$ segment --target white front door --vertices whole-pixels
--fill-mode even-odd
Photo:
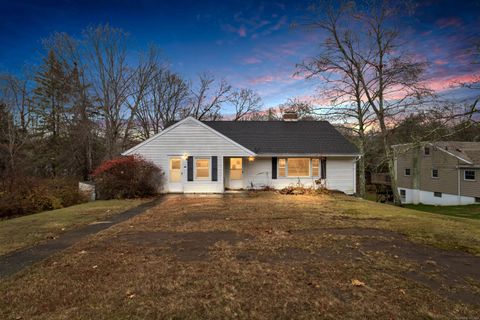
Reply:
[[[182,158],[180,157],[169,157],[169,167],[168,178],[169,192],[183,192],[183,185],[182,162]]]
[[[243,188],[243,167],[242,158],[230,158],[229,169],[230,170],[229,175],[229,187],[232,189],[239,189]]]

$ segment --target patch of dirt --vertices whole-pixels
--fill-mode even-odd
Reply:
[[[224,220],[229,216],[225,215],[216,213],[185,213],[184,216],[185,219],[190,222],[199,222],[205,220],[213,220],[211,221],[218,220]]]
[[[210,248],[218,242],[225,242],[230,245],[234,245],[239,242],[251,239],[251,236],[230,231],[194,232],[141,232],[120,234],[115,237],[116,242],[123,242],[129,245],[154,248],[163,253],[165,249],[171,252],[181,261],[197,261],[208,260]]]
[[[354,259],[360,259],[362,255],[359,251],[351,248],[342,248],[342,250],[336,250],[332,248],[318,248],[314,250],[307,250],[302,248],[292,247],[285,247],[274,251],[274,252],[267,253],[264,251],[261,252],[253,250],[243,251],[237,254],[236,258],[241,261],[258,261],[264,263],[276,264],[281,263],[293,263],[313,261],[317,262],[320,261],[328,262],[347,261],[351,261]]]
[[[403,259],[414,262],[420,268],[417,270],[412,270],[403,274],[406,278],[413,280],[434,290],[449,298],[469,303],[478,302],[478,297],[480,293],[480,287],[476,293],[471,290],[470,281],[472,280],[480,284],[480,257],[461,252],[448,251],[424,245],[414,243],[410,241],[403,235],[393,232],[370,228],[318,228],[292,231],[293,234],[306,235],[315,235],[327,233],[329,234],[347,236],[354,236],[359,244],[358,249],[362,252],[369,253],[381,252],[395,259]],[[465,289],[465,286],[470,287],[470,290]]]

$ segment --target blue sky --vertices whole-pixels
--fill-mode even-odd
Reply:
[[[314,54],[322,34],[306,31],[300,28],[290,28],[292,23],[298,21],[307,14],[307,7],[312,1],[167,1],[53,1],[1,1],[0,15],[0,71],[18,72],[25,63],[36,63],[41,53],[41,39],[58,30],[78,36],[82,29],[89,25],[109,23],[130,33],[130,49],[137,50],[144,48],[150,43],[154,43],[162,49],[163,55],[173,69],[188,78],[193,78],[197,73],[208,72],[225,79],[236,87],[247,87],[257,90],[264,100],[266,107],[285,102],[288,98],[312,96],[320,84],[314,81],[307,81],[293,76],[295,64]],[[427,76],[433,88],[440,92],[451,92],[450,84],[459,80],[467,80],[480,73],[480,66],[472,66],[467,51],[475,35],[480,35],[480,1],[461,1],[434,0],[419,2],[419,6],[414,16],[404,22],[405,37],[409,42],[408,46],[421,58],[431,63]]]

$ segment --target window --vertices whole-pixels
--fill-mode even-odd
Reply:
[[[402,189],[400,189],[400,191],[401,201],[404,202],[406,201],[406,190]]]
[[[438,170],[439,169],[433,169],[432,168],[431,173],[432,178],[437,178],[439,177]]]
[[[480,197],[475,197],[475,201],[476,203],[480,203]]]
[[[179,158],[171,158],[170,161],[170,173],[169,178],[170,176],[170,182],[180,182],[181,180],[181,159]]]
[[[315,158],[311,160],[312,164],[312,176],[316,177],[320,175],[319,168],[319,159]]]
[[[281,177],[286,177],[286,159],[283,158],[278,160],[278,176]]]
[[[441,198],[442,197],[442,193],[440,192],[434,192],[434,197],[438,197]]]
[[[288,158],[287,162],[288,166],[288,177],[305,177],[310,176],[310,159],[308,158]]]
[[[426,156],[430,155],[430,147],[424,147],[424,155],[428,155]]]
[[[238,180],[242,179],[242,158],[230,158],[230,179],[233,180]]]
[[[405,176],[410,176],[411,174],[411,169],[410,168],[406,168],[405,170],[405,174],[404,172]]]
[[[195,179],[204,180],[209,179],[210,177],[210,159],[206,158],[199,158],[195,159]]]
[[[464,180],[475,181],[475,171],[473,170],[465,170],[464,173]]]

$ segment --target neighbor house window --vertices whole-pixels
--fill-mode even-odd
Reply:
[[[210,159],[208,158],[196,158],[195,161],[195,178],[201,180],[206,180],[210,178]]]
[[[319,166],[320,162],[318,158],[314,158],[311,160],[312,168],[312,176],[317,177],[320,175]]]
[[[281,177],[286,177],[286,159],[284,158],[282,158],[278,160],[278,176]]]
[[[439,169],[433,169],[432,168],[431,173],[432,178],[437,178],[439,177],[438,170]]]
[[[475,176],[475,171],[473,170],[465,170],[464,173],[464,180],[475,181],[476,177]]]
[[[287,162],[288,168],[288,172],[287,170],[288,177],[305,177],[310,176],[310,159],[308,158],[288,158]]]
[[[424,147],[424,155],[430,155],[430,147]]]
[[[475,197],[475,201],[476,203],[480,203],[480,197]]]
[[[441,198],[442,197],[442,193],[440,192],[434,192],[434,197],[438,197]]]
[[[406,201],[406,190],[402,189],[400,189],[400,191],[401,201],[404,202]]]
[[[405,171],[405,176],[410,176],[411,174],[411,169],[410,168],[406,168]]]

